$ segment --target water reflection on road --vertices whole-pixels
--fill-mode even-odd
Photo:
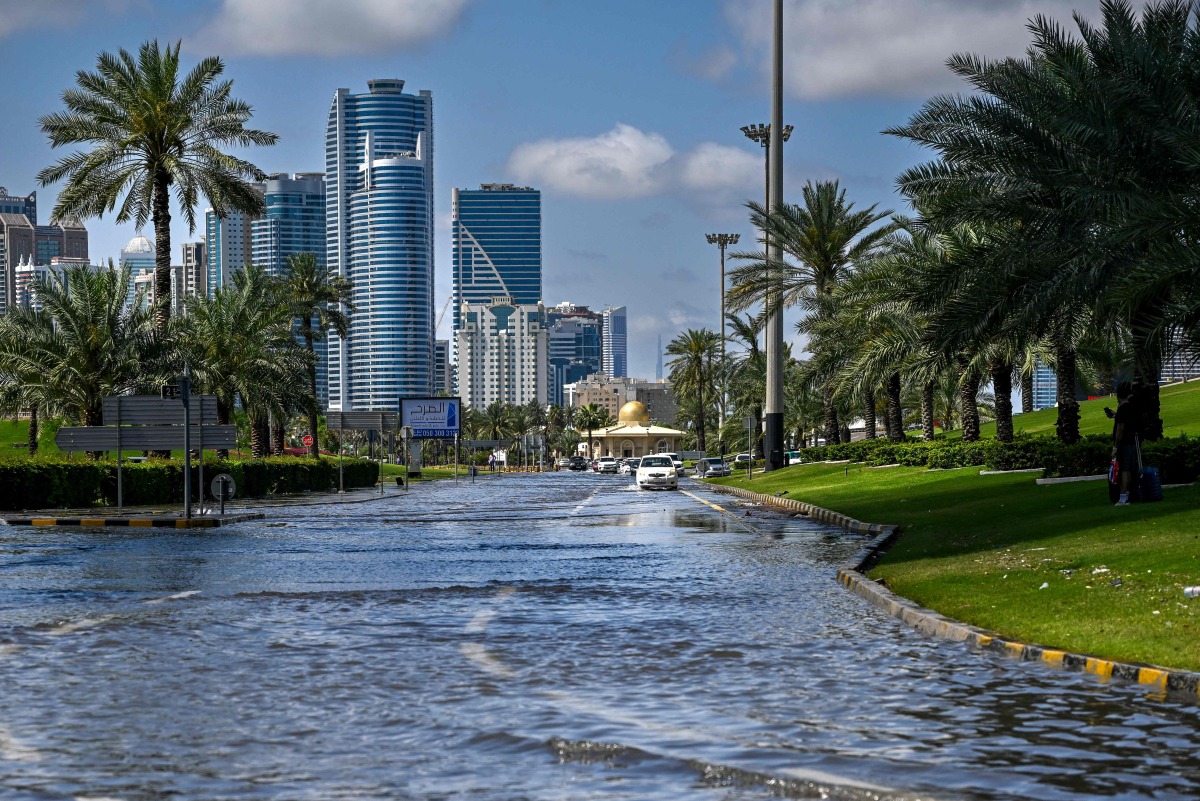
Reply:
[[[838,587],[832,572],[862,545],[861,539],[754,509],[750,518],[721,515],[681,493],[639,493],[625,477],[560,473],[429,485],[367,504],[295,506],[273,519],[205,533],[156,534],[0,529],[0,798],[237,799],[605,799],[920,798],[1155,799],[1200,797],[1199,706],[1116,685],[919,636]]]

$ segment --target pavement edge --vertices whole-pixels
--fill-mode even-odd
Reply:
[[[165,528],[188,529],[213,528],[253,520],[263,519],[265,515],[261,513],[246,513],[219,517],[196,517],[188,519],[177,517],[6,517],[0,521],[11,526],[55,527],[63,526],[74,527],[135,528]]]
[[[1106,681],[1114,678],[1143,685],[1164,695],[1167,691],[1189,694],[1200,701],[1200,673],[1163,668],[1146,664],[1121,662],[1009,639],[994,632],[954,620],[897,595],[865,574],[883,556],[899,534],[899,526],[865,523],[836,512],[792,499],[754,492],[743,488],[713,484],[710,489],[804,515],[813,520],[840,527],[850,532],[874,536],[851,562],[838,569],[837,578],[839,584],[921,633],[1004,654],[1019,661],[1038,661],[1055,668],[1088,673]]]

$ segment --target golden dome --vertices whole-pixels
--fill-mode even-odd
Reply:
[[[637,401],[630,401],[621,407],[618,416],[618,422],[623,423],[637,424],[645,426],[649,424],[649,414],[644,404]]]

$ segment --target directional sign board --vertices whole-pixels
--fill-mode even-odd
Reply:
[[[103,419],[106,425],[182,425],[184,409],[181,399],[164,399],[153,396],[108,396],[102,400]],[[216,395],[193,395],[190,400],[191,423],[216,423],[218,413]]]
[[[434,397],[425,398],[400,398],[400,425],[413,428],[413,438],[452,438],[459,434],[461,419],[461,402],[460,398]]]
[[[326,413],[326,425],[329,430],[395,430],[397,426],[397,413],[380,411],[331,411]]]
[[[182,394],[180,385],[176,384],[172,385],[160,385],[160,398],[164,400],[174,400],[181,399]]]
[[[184,426],[152,425],[148,426],[121,426],[63,427],[56,432],[55,443],[61,451],[94,451],[129,450],[165,450],[182,449],[184,445]],[[192,425],[190,429],[190,446],[194,449],[225,449],[236,447],[236,425]]]

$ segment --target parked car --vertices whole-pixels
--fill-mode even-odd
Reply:
[[[562,468],[569,468],[571,464],[571,460],[570,457],[560,457],[557,461],[557,467]]]
[[[735,456],[733,461],[735,466],[740,465],[744,467],[747,462],[753,461],[751,454],[747,453],[740,453]]]
[[[569,469],[575,471],[584,471],[590,468],[589,460],[580,454],[575,456],[569,457]]]
[[[802,463],[802,457],[800,451],[785,451],[785,460],[787,465],[799,464]]]
[[[729,467],[721,457],[707,457],[696,461],[695,466],[697,476],[707,478],[726,477],[731,475],[731,471]]]
[[[636,472],[636,479],[638,487],[642,489],[660,488],[665,489],[678,489],[678,477],[674,463],[667,454],[656,454],[642,457]]]
[[[597,461],[597,472],[604,474],[617,474],[619,466],[615,457],[609,456],[601,456]]]
[[[671,459],[676,471],[677,476],[682,477],[685,472],[684,464],[678,454],[669,452],[669,453],[660,454],[668,457]]]

